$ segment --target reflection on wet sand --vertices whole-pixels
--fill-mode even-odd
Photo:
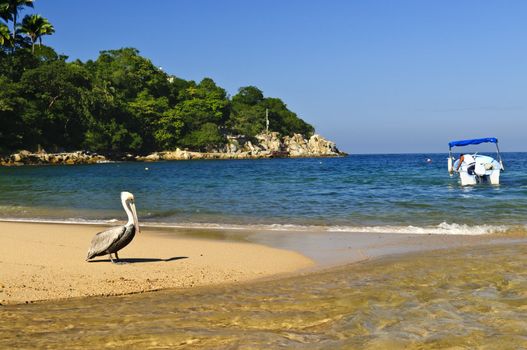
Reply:
[[[176,348],[190,345],[194,348],[261,348],[266,347],[317,348],[372,348],[409,349],[461,347],[494,349],[527,347],[527,242],[501,245],[461,248],[389,257],[309,275],[237,286],[209,287],[196,290],[163,291],[138,295],[84,298],[0,308],[0,347],[43,348],[107,347]]]

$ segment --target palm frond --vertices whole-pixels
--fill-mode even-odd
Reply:
[[[0,23],[0,46],[9,47],[13,46],[12,45],[12,39],[9,28],[8,29],[7,25]]]

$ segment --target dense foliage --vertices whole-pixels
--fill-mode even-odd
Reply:
[[[209,150],[221,147],[225,143],[227,134],[242,134],[251,138],[265,130],[265,116],[268,109],[270,130],[286,135],[294,133],[311,134],[314,128],[300,119],[279,98],[265,98],[261,90],[253,86],[243,87],[232,98],[209,77],[198,83],[168,75],[132,48],[102,51],[96,60],[68,62],[66,56],[59,55],[51,48],[41,44],[42,36],[52,34],[55,30],[47,20],[37,15],[28,15],[20,23],[13,23],[13,31],[9,31],[9,25],[22,6],[33,5],[30,0],[0,0],[0,40],[0,152],[7,152],[22,148],[34,150],[40,147],[50,151],[62,150],[85,149],[101,152],[128,152],[143,153],[180,147],[195,150]]]

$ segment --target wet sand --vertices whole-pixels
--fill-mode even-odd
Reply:
[[[108,226],[9,222],[0,222],[0,304],[17,304],[37,301],[100,295],[119,295],[175,288],[182,288],[243,282],[304,272],[314,271],[390,255],[516,241],[525,237],[385,234],[338,232],[302,232],[175,229],[144,227],[131,243],[118,254],[127,263],[123,265],[111,264],[106,256],[96,258],[91,262],[84,261],[92,236]]]
[[[428,234],[386,233],[358,232],[339,232],[308,230],[304,231],[258,230],[227,230],[213,229],[203,230],[199,229],[177,230],[164,228],[164,233],[168,238],[176,232],[183,233],[189,237],[198,237],[204,234],[213,239],[250,242],[287,250],[295,251],[313,260],[317,264],[309,271],[318,271],[386,256],[401,255],[416,252],[423,252],[440,249],[449,249],[494,244],[524,242],[527,238],[523,230],[497,234],[479,235]]]
[[[93,235],[108,227],[88,225],[20,223],[0,222],[0,304],[11,304],[85,296],[129,294],[168,288],[186,288],[200,286],[251,281],[266,277],[290,273],[313,266],[312,261],[298,253],[251,243],[217,241],[193,238],[182,238],[175,234],[168,236],[158,230],[145,228],[129,245],[119,252],[119,257],[128,264],[118,265],[110,263],[107,257],[99,257],[90,262],[85,261],[87,251]]]

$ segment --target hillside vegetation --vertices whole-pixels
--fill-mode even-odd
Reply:
[[[132,152],[145,154],[154,151],[180,148],[198,151],[208,151],[222,147],[227,141],[226,135],[244,135],[251,138],[265,130],[266,108],[269,116],[269,130],[278,132],[283,136],[299,133],[309,138],[315,129],[288,109],[282,99],[265,97],[259,88],[252,86],[241,87],[236,95],[231,97],[209,77],[198,82],[186,80],[166,73],[133,48],[102,51],[97,59],[84,62],[79,60],[70,61],[67,56],[57,54],[53,48],[41,44],[42,38],[54,32],[53,25],[39,15],[27,15],[19,24],[15,16],[22,7],[34,5],[30,0],[0,0],[0,101],[0,152],[5,153],[20,149],[36,150],[42,148],[48,151],[83,149],[106,153]],[[7,6],[15,2],[18,6]]]

